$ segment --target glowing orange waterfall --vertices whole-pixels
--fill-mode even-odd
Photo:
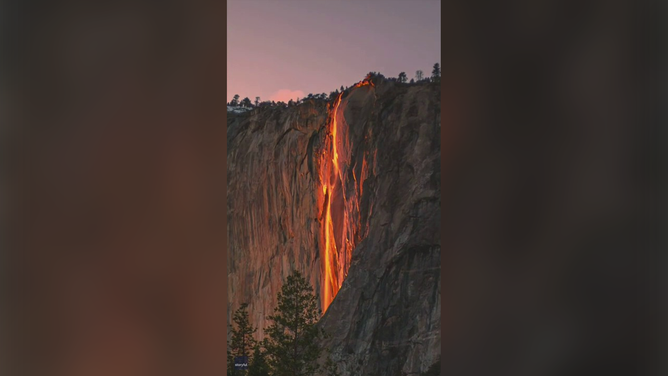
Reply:
[[[334,235],[334,228],[332,216],[332,201],[337,180],[340,179],[340,174],[337,132],[338,128],[337,119],[337,112],[341,102],[342,96],[342,92],[337,98],[331,109],[330,133],[331,135],[331,161],[322,161],[332,163],[324,163],[325,167],[322,175],[324,201],[323,205],[324,209],[324,252],[323,311],[324,313],[340,288],[341,282],[338,277],[338,252]],[[325,153],[325,160],[329,156]]]
[[[366,159],[363,161],[359,179],[353,171],[352,176],[355,182],[356,189],[348,193],[351,197],[346,197],[344,179],[347,175],[351,156],[351,150],[348,139],[348,126],[342,116],[341,104],[343,93],[340,93],[330,108],[328,135],[325,141],[320,166],[320,178],[322,193],[318,200],[322,205],[321,217],[322,229],[322,269],[323,279],[321,289],[323,314],[334,299],[347,275],[354,247],[359,239],[359,205],[358,200],[361,196],[362,190],[362,185],[367,173]],[[374,86],[368,78],[355,85],[356,88],[367,85]]]

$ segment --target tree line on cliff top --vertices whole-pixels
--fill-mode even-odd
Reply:
[[[306,100],[333,100],[339,93],[349,89],[341,85],[340,90],[331,91],[329,95],[325,93],[317,94],[309,93],[305,98],[297,98],[296,102],[291,99],[287,103],[282,101],[261,101],[261,97],[256,97],[254,102],[248,97],[241,99],[239,95],[235,94],[233,98],[227,105],[231,107],[239,107],[251,109],[253,108],[276,107],[290,107],[302,103]],[[391,77],[387,78],[378,72],[369,72],[366,79],[375,78],[377,77],[404,84],[414,84],[426,82],[431,82],[440,83],[441,70],[439,63],[434,63],[431,77],[425,76],[422,70],[415,71],[415,78],[411,78],[407,83],[407,76],[405,72],[400,72],[397,78]]]
[[[277,296],[278,304],[272,315],[268,316],[269,327],[265,330],[266,338],[259,342],[253,337],[257,329],[250,323],[247,304],[243,303],[234,314],[231,336],[227,349],[227,376],[311,376],[315,375],[342,376],[338,368],[321,344],[321,340],[329,336],[317,324],[321,314],[318,304],[318,296],[305,278],[298,271],[294,271],[287,279]],[[235,370],[234,358],[243,356],[248,358],[248,370]],[[422,376],[435,376],[440,374],[440,361],[431,366]]]

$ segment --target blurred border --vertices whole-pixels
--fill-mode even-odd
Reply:
[[[668,373],[665,355],[668,350],[667,205],[667,58],[666,2],[648,1],[515,1],[481,5],[463,1],[448,1],[443,3],[443,176],[443,274],[444,288],[442,373],[450,375],[589,375],[593,374],[662,375]]]

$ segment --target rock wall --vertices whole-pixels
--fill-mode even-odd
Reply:
[[[320,230],[315,192],[316,182],[309,170],[310,159],[309,154],[327,120],[327,111],[324,103],[311,102],[288,110],[272,110],[235,117],[228,115],[228,251],[228,325],[231,321],[232,313],[244,302],[248,303],[251,321],[259,327],[258,335],[262,338],[265,317],[272,313],[276,303],[276,295],[284,280],[293,268],[303,271],[313,285],[319,288],[318,246]]]
[[[344,93],[337,107],[314,100],[291,108],[261,110],[245,115],[228,115],[228,324],[234,310],[243,302],[249,302],[251,318],[263,337],[264,318],[274,310],[276,293],[293,267],[304,273],[322,297],[325,261],[324,227],[326,223],[323,214],[326,202],[331,199],[333,229],[339,261],[335,266],[345,280],[319,324],[332,336],[325,342],[344,375],[397,375],[423,372],[438,359],[440,352],[440,88],[433,84],[399,85],[378,78],[371,83],[358,85]],[[337,144],[338,170],[332,175],[333,141]],[[331,189],[334,198],[328,197],[323,187]]]

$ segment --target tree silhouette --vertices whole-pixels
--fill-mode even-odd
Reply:
[[[234,106],[235,107],[239,106],[239,98],[240,98],[238,94],[235,94],[231,102],[230,101],[230,106]]]
[[[248,372],[248,376],[269,376],[270,370],[269,366],[266,360],[266,354],[262,350],[259,345],[256,345],[253,354],[252,360],[249,365]]]
[[[243,107],[250,108],[252,105],[252,103],[248,97],[245,97],[241,102],[241,103]]]
[[[234,360],[234,356],[233,356],[231,351],[230,350],[230,346],[228,342],[227,351],[227,376],[235,376]]]
[[[228,362],[229,362],[231,358],[233,364],[233,357],[248,356],[250,360],[250,352],[257,344],[257,343],[253,336],[257,329],[250,324],[249,318],[247,310],[248,304],[243,303],[234,314],[233,317],[234,326],[232,330],[232,336],[231,343],[228,347]],[[247,371],[235,371],[232,363],[232,370],[235,375],[242,375]],[[230,367],[228,366],[228,372]]]
[[[439,63],[435,63],[433,67],[432,76],[432,80],[435,82],[440,82],[440,78],[441,72]]]
[[[248,304],[244,302],[233,315],[233,321],[236,326],[237,327],[232,329],[232,341],[231,348],[234,356],[248,356],[256,344],[253,334],[258,330],[250,324],[249,317],[247,310]]]
[[[260,97],[258,96],[256,96],[255,101],[255,106],[257,107],[259,105],[260,101]]]
[[[321,315],[318,305],[318,299],[310,285],[299,272],[295,270],[287,279],[278,294],[278,304],[273,315],[269,316],[271,324],[266,331],[268,336],[264,343],[268,357],[268,362],[273,371],[272,376],[309,376],[318,372],[321,368],[317,361],[323,351],[318,342],[324,333],[316,324]]]
[[[405,83],[407,79],[406,73],[404,72],[400,72],[398,76],[398,79],[400,83]]]
[[[420,81],[423,79],[423,71],[421,70],[417,70],[415,76],[415,80],[419,82]]]

